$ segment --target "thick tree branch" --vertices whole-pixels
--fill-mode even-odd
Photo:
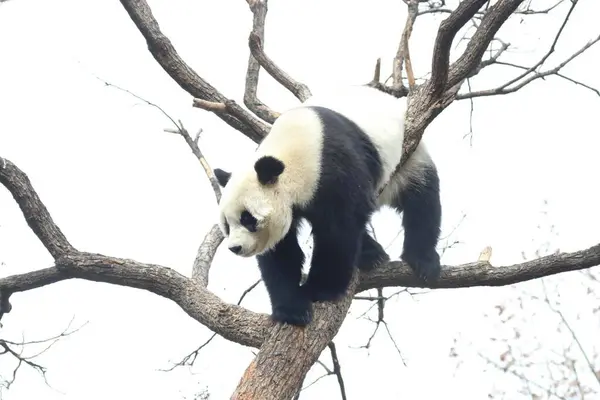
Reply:
[[[228,108],[224,111],[215,111],[215,114],[231,126],[258,143],[267,133],[268,127],[245,110],[236,103],[222,95],[219,91],[204,80],[189,66],[181,58],[168,38],[162,33],[158,24],[154,17],[150,8],[145,0],[120,0],[123,6],[145,39],[149,50],[159,64],[172,78],[176,83],[195,98],[218,103],[228,104]]]
[[[177,304],[190,316],[225,338],[241,344],[253,347],[260,347],[266,330],[273,325],[267,315],[252,312],[242,307],[225,303],[217,296],[194,281],[169,268],[157,265],[140,263],[133,260],[117,258],[93,253],[77,252],[61,258],[57,262],[55,267],[8,277],[0,279],[0,290],[13,293],[26,291],[64,280],[77,278],[90,281],[107,283],[146,290],[171,300]]]
[[[375,288],[393,286],[441,288],[461,288],[475,286],[504,286],[565,272],[584,269],[600,265],[600,243],[587,249],[569,253],[554,254],[523,263],[506,266],[493,266],[487,262],[478,262],[456,266],[443,266],[440,278],[436,284],[425,286],[416,279],[406,264],[399,262],[392,262],[368,274],[363,274],[357,291],[362,291]]]
[[[330,339],[336,334],[350,305],[349,299],[355,291],[362,291],[378,287],[393,286],[422,287],[406,264],[394,262],[367,274],[361,274],[360,284],[356,286],[357,280],[353,280],[347,296],[338,303],[315,304],[315,322],[303,329],[291,326],[277,325],[275,329],[269,332],[257,357],[247,369],[234,394],[232,399],[291,398],[298,390],[304,377]],[[506,285],[557,273],[587,268],[600,264],[600,244],[586,250],[573,253],[562,254],[545,257],[533,261],[506,267],[493,267],[488,263],[475,263],[455,267],[443,266],[442,275],[434,288],[454,288],[472,286],[476,280],[478,285],[491,286]],[[389,282],[385,279],[394,276]],[[280,357],[272,358],[277,353]]]
[[[504,23],[524,0],[500,0],[487,11],[482,19],[480,24],[467,46],[463,54],[454,62],[450,68],[447,87],[452,87],[462,82],[480,63],[484,53],[497,32]]]
[[[24,215],[29,226],[50,253],[54,259],[61,257],[75,250],[66,238],[60,229],[54,222],[46,208],[32,188],[31,182],[27,176],[9,160],[0,158],[0,181],[11,193]]]
[[[458,31],[477,11],[487,1],[483,0],[464,0],[459,5],[440,25],[434,49],[431,78],[423,84],[415,88],[408,100],[402,161],[397,167],[394,173],[398,173],[401,167],[416,148],[426,127],[446,108],[454,101],[462,83],[469,73],[479,65],[482,55],[497,31],[510,15],[523,0],[500,0],[486,12],[478,28],[462,56],[450,68],[448,64],[452,41]]]
[[[478,74],[485,68],[491,65],[498,63],[499,58],[509,47],[511,43],[506,43],[498,39],[495,40],[501,43],[501,47],[497,50],[488,59],[484,60],[479,64],[477,68],[476,68],[468,74],[467,78],[470,78]]]
[[[440,25],[434,46],[432,63],[431,76],[428,82],[428,92],[431,96],[438,97],[447,87],[450,50],[453,40],[458,32],[475,14],[488,0],[463,0],[458,6]]]
[[[250,136],[245,132],[241,132],[257,143],[259,143],[268,132],[270,126],[255,118],[243,109],[233,100],[226,100],[223,102],[218,102],[210,101],[199,98],[194,98],[192,103],[193,107],[200,108],[214,113],[220,116],[225,114],[234,116],[238,118],[242,121],[255,132],[262,132],[260,136],[256,135]]]
[[[356,273],[350,285],[348,295],[337,303],[317,303],[313,304],[314,315],[312,323],[306,327],[302,328],[291,325],[278,324],[268,332],[257,356],[247,368],[231,398],[236,400],[257,399],[290,399],[299,391],[305,376],[311,367],[318,359],[322,351],[336,334],[344,320],[351,303],[352,295],[358,282]]]
[[[219,245],[223,242],[224,237],[218,225],[214,225],[208,233],[199,248],[194,263],[192,271],[192,278],[204,287],[207,287],[210,267]]]
[[[318,343],[336,332],[343,320],[355,288],[361,291],[373,288],[388,286],[422,287],[404,263],[393,262],[367,274],[360,274],[360,283],[355,278],[347,297],[338,304],[316,304],[315,309],[316,322],[305,329],[279,325],[269,332],[269,328],[274,326],[267,315],[255,313],[236,305],[227,304],[201,285],[170,268],[92,253],[80,252],[72,248],[69,252],[58,257],[53,267],[0,279],[0,293],[12,293],[30,290],[63,280],[76,278],[125,286],[146,290],[174,301],[189,315],[226,339],[252,347],[278,347],[273,338],[293,337],[300,353],[310,352],[315,357],[319,356]],[[586,250],[549,256],[517,265],[502,267],[492,267],[485,262],[452,267],[444,265],[442,275],[434,288],[452,288],[476,286],[494,286],[505,285],[558,273],[587,268],[600,264],[600,244]],[[2,182],[9,191],[20,193],[20,204],[26,220],[39,221],[36,229],[46,232],[52,227],[59,231],[24,173],[8,160],[0,158]],[[292,354],[291,358],[283,357],[280,366],[296,360]],[[330,342],[322,343],[322,349]],[[303,370],[311,365],[300,366]],[[63,234],[56,234],[65,240]],[[270,339],[264,341],[266,334]],[[46,216],[41,219],[38,214]]]
[[[213,251],[215,238],[204,242],[206,248],[200,252],[195,270],[201,284],[178,273],[170,268],[91,253],[79,252],[68,244],[68,251],[61,250],[69,243],[53,221],[48,211],[41,201],[24,172],[8,160],[0,158],[0,181],[13,195],[19,204],[25,218],[41,240],[48,249],[59,249],[55,266],[53,267],[0,279],[0,292],[3,298],[13,293],[26,291],[64,280],[76,278],[125,286],[146,290],[174,301],[189,315],[223,337],[241,344],[256,347],[260,346],[264,337],[264,330],[273,325],[267,315],[254,313],[239,306],[227,304],[203,286],[204,278],[200,262]]]
[[[260,118],[272,124],[280,114],[267,106],[258,99],[257,92],[260,70],[260,65],[251,53],[249,57],[245,83],[244,104],[256,115]],[[252,32],[258,36],[264,43],[266,15],[268,10],[267,0],[247,0],[249,6],[253,14],[253,23]]]
[[[306,85],[296,81],[275,64],[265,53],[263,48],[261,38],[256,33],[252,32],[249,37],[249,46],[252,54],[263,68],[278,82],[296,96],[299,100],[303,102],[309,98],[312,94]]]

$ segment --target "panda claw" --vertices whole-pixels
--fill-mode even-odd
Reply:
[[[419,279],[425,283],[430,284],[434,283],[438,280],[441,273],[441,266],[438,252],[434,251],[424,256],[420,255],[416,256],[404,253],[402,256],[403,261],[407,263]]]
[[[382,246],[376,240],[372,238],[365,231],[363,238],[362,247],[357,264],[358,268],[363,271],[370,271],[390,261],[390,257]]]
[[[382,253],[368,252],[364,252],[366,253],[361,254],[360,258],[358,262],[358,268],[362,271],[370,271],[375,269],[387,263],[391,260],[388,254],[384,252]]]

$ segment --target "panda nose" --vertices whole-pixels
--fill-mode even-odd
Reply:
[[[234,247],[229,247],[229,250],[233,252],[235,254],[239,254],[242,248],[242,246],[232,246]]]

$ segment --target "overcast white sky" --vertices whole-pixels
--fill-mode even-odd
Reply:
[[[188,275],[200,240],[217,220],[215,199],[203,171],[181,137],[163,132],[170,124],[158,111],[117,90],[105,87],[95,75],[161,105],[191,131],[204,130],[200,144],[213,167],[233,168],[238,157],[256,146],[210,113],[191,108],[191,97],[176,85],[152,58],[142,37],[118,1],[14,0],[0,5],[0,153],[25,171],[61,229],[78,249],[165,265]],[[582,249],[599,242],[600,212],[596,173],[600,170],[598,113],[600,96],[552,76],[510,96],[477,99],[474,103],[472,147],[468,139],[470,102],[452,104],[430,127],[424,137],[441,171],[445,233],[449,233],[465,212],[468,216],[451,239],[463,242],[445,254],[444,264],[474,262],[483,247],[493,245],[493,264],[502,265],[520,262],[523,249],[530,254],[543,239],[537,229],[544,199],[549,200],[550,219],[560,234],[551,244],[566,252]],[[35,339],[60,333],[75,315],[75,325],[90,321],[80,332],[60,342],[37,361],[48,368],[49,389],[35,372],[24,368],[5,399],[90,400],[110,398],[178,399],[207,385],[214,399],[228,398],[252,357],[251,349],[216,338],[200,355],[192,371],[159,372],[209,338],[210,332],[169,301],[136,289],[72,280],[12,296],[13,311],[2,319],[1,337]],[[515,293],[508,288],[435,291],[415,298],[401,297],[386,308],[387,321],[406,362],[405,366],[382,329],[368,350],[356,348],[366,343],[374,324],[359,318],[367,306],[356,301],[336,340],[349,398],[484,399],[492,390],[497,374],[485,370],[477,357],[462,355],[462,374],[454,375],[455,360],[448,357],[454,338],[460,333],[484,348],[494,325],[482,316]],[[394,0],[351,1],[333,0],[270,0],[267,21],[266,51],[286,71],[315,91],[330,85],[359,84],[370,81],[376,57],[383,57],[384,75],[388,74],[405,18],[404,3]],[[190,66],[223,93],[241,103],[252,16],[244,0],[152,0],[150,6],[161,27]],[[52,259],[28,227],[10,193],[0,187],[0,262],[0,277],[52,266]],[[565,3],[549,16],[535,16],[522,23],[517,19],[503,29],[503,38],[516,46],[509,59],[530,66],[546,50],[568,8]],[[209,288],[231,303],[260,276],[253,260],[242,260],[221,249],[212,268]],[[581,0],[550,62],[565,58],[598,33],[599,2]],[[428,74],[435,29],[441,18],[429,16],[418,19],[410,46],[417,76]],[[600,89],[600,47],[594,47],[564,70],[566,74]],[[297,102],[262,71],[259,92],[262,101],[281,111]],[[379,240],[386,246],[400,228],[400,219],[385,212],[374,217]],[[303,399],[339,398],[337,382],[330,376],[305,391]],[[516,74],[514,70],[498,66],[474,82],[474,88],[486,88]],[[255,311],[270,312],[262,284],[242,303]],[[563,303],[579,305],[565,275]],[[599,327],[594,321],[581,341],[590,346]],[[534,8],[545,8],[555,1],[533,0]],[[307,377],[309,383],[324,371],[316,366]],[[6,375],[10,367],[3,356],[0,371]],[[401,240],[389,250],[397,258]]]

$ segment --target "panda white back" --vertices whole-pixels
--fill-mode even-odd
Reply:
[[[406,98],[399,99],[373,88],[365,86],[350,86],[321,93],[308,99],[302,106],[320,106],[328,108],[344,116],[359,126],[370,139],[379,153],[382,170],[381,178],[377,185],[377,190],[381,189],[388,181],[400,161],[402,153],[402,145],[404,138],[404,120],[406,113]]]

